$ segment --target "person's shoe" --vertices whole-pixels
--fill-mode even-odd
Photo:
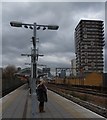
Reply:
[[[41,113],[42,112],[42,108],[40,106],[39,108],[39,112]]]
[[[41,107],[42,112],[45,112],[44,107]]]
[[[39,110],[39,114],[41,112],[40,108]]]
[[[42,110],[42,112],[45,112],[45,110]]]

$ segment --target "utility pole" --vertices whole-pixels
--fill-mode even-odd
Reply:
[[[31,92],[32,94],[31,93],[32,101],[32,117],[35,118],[36,116],[36,101],[35,103],[36,99],[36,86],[37,72],[37,58],[36,60],[37,56],[36,45],[36,23],[34,23],[34,27],[33,31],[34,29],[33,34],[33,41],[32,39],[33,43],[33,49],[31,49],[31,55],[32,53],[31,60]]]
[[[31,49],[31,55],[26,55],[28,54],[25,55],[29,57],[30,56],[31,56],[31,82],[30,80],[31,86],[31,91],[32,105],[32,118],[36,118],[36,87],[37,73],[37,66],[38,56],[42,56],[44,55],[39,55],[36,47],[36,42],[39,42],[35,40],[37,40],[36,35],[36,30],[39,30],[42,26],[44,31],[47,27],[48,30],[56,30],[60,27],[56,25],[39,25],[35,23],[31,24],[28,24],[20,22],[15,21],[11,21],[10,24],[12,27],[20,27],[24,26],[25,28],[29,28],[28,27],[33,30],[33,35],[32,39],[33,43],[33,49]]]

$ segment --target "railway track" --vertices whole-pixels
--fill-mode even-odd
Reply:
[[[102,115],[102,116],[107,118],[107,94],[100,92],[99,94],[98,91],[93,91],[89,89],[86,90],[86,89],[79,88],[77,87],[72,88],[69,86],[51,84],[47,84],[47,88],[51,90],[52,91],[57,92],[55,93],[59,94],[64,97],[84,107],[91,110],[91,111],[95,112],[100,115]],[[90,95],[90,97],[94,96],[95,97],[93,102],[88,101],[88,99],[83,99],[79,98],[76,94],[76,97],[75,94],[72,94],[76,92],[75,91],[78,93],[84,94],[84,97],[82,96],[84,98],[87,96],[89,97]],[[96,102],[100,100],[101,98],[102,100],[100,101],[105,100],[102,102],[104,102],[103,106],[98,105]],[[78,90],[76,89],[78,88]]]
[[[86,88],[77,87],[65,85],[60,85],[52,84],[47,85],[50,87],[51,86],[54,90],[54,88],[57,89],[55,88],[62,90],[60,89],[68,91],[73,91],[82,93],[94,95],[103,97],[107,97],[107,91],[98,90]]]

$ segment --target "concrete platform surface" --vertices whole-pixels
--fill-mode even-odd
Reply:
[[[103,117],[75,103],[53,92],[48,90],[48,101],[49,102],[45,103],[45,112],[43,113],[39,113],[38,106],[39,103],[38,102],[36,98],[36,109],[35,114],[36,112],[36,118],[103,118]],[[23,86],[19,88],[13,92],[9,94],[2,98],[2,118],[32,118],[31,111],[32,110],[31,105],[31,95],[29,95],[29,91],[27,85],[23,85]]]

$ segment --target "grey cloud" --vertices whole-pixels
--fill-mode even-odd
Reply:
[[[89,17],[88,15],[93,16],[90,18],[94,18],[94,15],[97,14],[96,19],[100,19],[104,20],[104,3],[96,3],[90,2],[83,3],[77,2],[79,3],[71,2],[59,2],[53,3],[49,2],[49,3],[28,2],[24,2],[16,3],[18,2],[9,3],[4,2],[2,5],[2,16],[3,20],[2,24],[3,28],[2,40],[3,58],[3,63],[4,65],[8,63],[13,63],[17,65],[23,65],[25,61],[31,62],[29,58],[24,58],[19,55],[22,53],[30,53],[32,44],[30,39],[33,35],[33,31],[24,29],[25,28],[12,28],[9,24],[9,22],[15,20],[24,22],[29,23],[37,22],[37,24],[54,24],[59,25],[59,30],[57,31],[47,31],[49,30],[44,31],[40,30],[41,31],[37,31],[37,37],[39,37],[39,49],[40,53],[45,55],[46,56],[56,56],[57,59],[62,57],[65,57],[66,60],[69,60],[65,63],[61,63],[59,59],[57,63],[53,61],[49,60],[47,61],[46,57],[39,59],[41,63],[46,64],[49,66],[54,67],[60,66],[63,67],[68,67],[70,63],[70,59],[73,59],[75,56],[75,54],[74,31],[76,26],[81,18],[85,18],[84,17],[88,19]],[[14,58],[16,59],[11,59]]]

